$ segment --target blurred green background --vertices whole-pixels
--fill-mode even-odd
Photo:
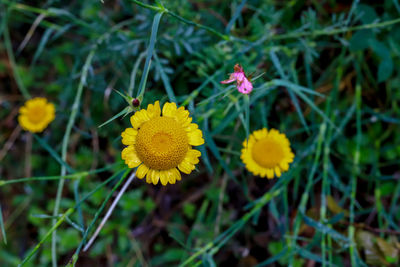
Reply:
[[[208,1],[79,1],[18,1],[0,0],[0,199],[1,211],[0,266],[17,266],[39,244],[38,248],[25,266],[52,266],[51,237],[44,239],[50,232],[61,166],[69,166],[66,174],[78,174],[66,180],[60,204],[60,216],[71,208],[75,209],[57,229],[57,263],[61,266],[67,265],[77,249],[85,243],[85,231],[91,236],[117,193],[112,190],[126,171],[120,156],[122,148],[120,134],[129,124],[129,116],[116,118],[101,128],[99,126],[126,108],[127,104],[114,90],[134,96],[138,94],[147,56],[152,56],[141,108],[157,100],[176,102],[189,110],[203,132],[206,144],[201,147],[202,157],[196,171],[176,184],[165,187],[150,185],[141,180],[135,180],[121,199],[90,251],[75,254],[76,266],[306,266],[398,266],[400,250],[400,167],[400,114],[399,105],[400,5],[397,0],[373,1],[280,1],[276,0]],[[296,156],[288,172],[279,179],[269,180],[256,177],[247,172],[240,160],[241,144],[249,133],[262,127],[275,128],[287,135]],[[28,97],[43,96],[56,105],[56,119],[43,134],[33,135],[20,129],[17,122],[18,110]],[[254,90],[250,95],[250,102],[232,86],[220,85],[238,62],[253,79]],[[164,12],[158,27],[154,27],[153,20],[159,10]],[[69,139],[64,141],[68,121],[74,118]],[[31,178],[18,183],[6,183],[18,178]],[[78,109],[75,117],[73,110],[74,102]],[[63,162],[63,143],[67,149]]]

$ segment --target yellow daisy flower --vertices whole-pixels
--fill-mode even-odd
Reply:
[[[121,156],[129,168],[133,168],[138,167],[136,176],[141,179],[146,176],[146,182],[156,185],[160,180],[162,185],[175,184],[176,180],[181,180],[181,175],[179,170],[184,173],[189,174],[195,169],[195,164],[197,164],[201,155],[200,151],[191,148],[197,146],[204,144],[204,140],[202,136],[202,132],[189,116],[189,112],[182,107],[178,108],[175,103],[165,103],[162,110],[162,117],[159,101],[157,101],[153,104],[149,104],[146,109],[138,110],[130,119],[133,128],[127,128],[121,135],[123,144],[128,146],[122,150]]]
[[[47,102],[47,98],[37,97],[25,102],[24,106],[21,107],[19,111],[18,121],[22,128],[33,133],[38,133],[43,131],[49,124],[51,122],[55,119],[55,107],[53,103]]]
[[[290,143],[286,136],[275,129],[270,129],[269,131],[265,128],[262,129],[254,131],[250,136],[249,139],[243,142],[243,148],[241,152],[241,158],[247,169],[255,175],[265,178],[271,179],[275,176],[280,177],[282,172],[289,170],[289,163],[293,162],[294,155],[290,147]]]

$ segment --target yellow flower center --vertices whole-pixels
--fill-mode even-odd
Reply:
[[[186,131],[177,123],[175,119],[167,117],[157,117],[145,122],[138,131],[138,133],[135,145],[135,149],[140,160],[142,160],[145,165],[152,169],[159,170],[167,170],[178,166],[185,157],[189,147],[188,139]]]
[[[268,137],[257,141],[254,145],[252,149],[252,157],[256,163],[263,167],[268,168],[274,168],[276,165],[277,167],[284,157],[284,153],[280,143]]]
[[[41,121],[45,118],[46,114],[46,110],[45,107],[41,106],[34,106],[28,109],[30,110],[27,113],[28,119],[33,123],[37,123]]]

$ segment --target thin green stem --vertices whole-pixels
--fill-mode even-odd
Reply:
[[[292,253],[296,248],[296,242],[300,228],[301,223],[302,219],[302,215],[305,214],[305,210],[308,200],[310,191],[312,187],[314,181],[314,177],[319,164],[321,152],[327,126],[326,120],[321,125],[319,131],[316,150],[313,164],[307,180],[307,182],[304,193],[302,195],[297,215],[296,216],[293,228],[293,236],[292,236],[288,246],[290,252]],[[289,266],[293,266],[294,257],[292,257]]]
[[[86,79],[88,72],[90,66],[96,50],[98,46],[94,46],[86,59],[83,69],[80,81],[75,98],[72,108],[72,110],[67,126],[63,140],[62,145],[62,160],[66,163],[67,155],[67,150],[70,136],[72,128],[75,122],[76,116],[78,112],[83,88],[86,83]],[[55,203],[55,206],[53,212],[53,216],[56,216],[58,213],[61,200],[62,192],[64,185],[65,179],[61,178],[59,181]],[[57,235],[55,230],[52,234],[52,263],[53,267],[57,267],[57,256],[56,245]],[[61,175],[63,178],[66,174],[66,168],[63,164],[61,167]],[[57,222],[54,219],[53,224]]]
[[[130,169],[127,169],[120,179],[117,184],[113,187],[111,191],[103,202],[101,206],[97,211],[94,218],[93,219],[90,224],[85,231],[80,244],[71,258],[67,266],[75,266],[76,263],[79,257],[79,254],[84,245],[89,234],[93,228],[95,224],[95,223],[104,209],[109,200],[116,190],[122,183],[130,172]]]
[[[150,68],[151,63],[151,59],[152,59],[156,41],[158,29],[161,18],[163,14],[163,12],[159,12],[154,16],[149,43],[147,50],[147,52],[145,64],[139,86],[137,98],[141,101],[142,101],[145,92],[147,79]]]
[[[19,3],[15,3],[11,1],[6,0],[2,0],[2,2],[9,6],[10,9],[24,10],[27,11],[44,15],[45,16],[61,16],[59,15],[65,16],[71,19],[71,21],[78,25],[88,29],[93,30],[94,28],[86,22],[76,17],[71,13],[65,11],[65,10],[54,8],[48,9],[48,10],[35,7]]]
[[[0,227],[4,242],[5,245],[7,245],[7,240],[4,224],[2,213],[1,203],[0,205]]]
[[[57,180],[59,180],[63,178],[66,179],[78,179],[94,174],[99,173],[110,170],[111,169],[117,165],[118,164],[114,164],[106,167],[90,171],[87,171],[75,173],[63,176],[60,175],[56,176],[42,176],[36,177],[22,178],[10,180],[0,180],[0,187],[3,186],[16,183],[30,182],[35,181]]]
[[[351,184],[350,207],[350,214],[349,218],[350,224],[349,228],[348,235],[350,242],[350,247],[349,245],[352,266],[357,266],[357,262],[356,258],[357,256],[357,251],[355,243],[355,234],[354,219],[355,205],[357,185],[357,176],[359,173],[360,146],[361,140],[361,133],[362,135],[361,128],[361,86],[358,82],[356,85],[355,104],[356,102],[356,127],[357,131],[356,140],[356,148],[354,156],[353,165],[353,170],[351,178]]]
[[[200,28],[201,28],[215,35],[224,40],[230,40],[230,39],[229,35],[226,35],[219,32],[210,27],[188,20],[178,15],[171,11],[167,10],[166,9],[166,13],[171,16],[175,18],[180,21],[184,22],[186,24]]]
[[[164,11],[164,8],[160,7],[158,7],[146,4],[136,0],[129,0],[140,6],[146,8],[157,12]]]
[[[68,216],[74,212],[74,208],[69,208],[62,216],[61,218],[56,221],[56,222],[52,227],[46,234],[44,237],[34,248],[24,259],[20,264],[19,266],[22,266],[27,263],[36,252],[41,246],[50,236],[51,234],[55,232],[58,227],[66,220],[67,216]]]
[[[3,37],[4,35],[4,41],[7,53],[11,67],[13,71],[14,77],[18,87],[22,94],[25,99],[27,99],[31,98],[31,97],[27,89],[26,89],[21,77],[17,66],[12,48],[10,37],[7,24],[8,10],[7,10],[3,18],[4,32]]]
[[[157,12],[163,12],[188,25],[194,26],[205,30],[215,35],[224,40],[230,40],[230,39],[229,35],[227,35],[223,34],[208,26],[197,23],[184,18],[169,10],[163,7],[158,7],[142,3],[142,2],[135,0],[129,0],[140,6]]]
[[[400,18],[392,20],[377,23],[373,23],[356,26],[350,27],[345,27],[338,29],[328,29],[318,30],[307,32],[291,32],[291,33],[272,36],[269,38],[267,38],[267,41],[274,40],[280,40],[297,38],[308,37],[308,36],[315,37],[326,35],[334,35],[349,32],[362,30],[367,29],[371,29],[380,28],[400,23]]]

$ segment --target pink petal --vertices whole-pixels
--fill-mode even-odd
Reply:
[[[248,94],[252,91],[253,87],[252,83],[246,78],[243,79],[245,80],[241,83],[238,83],[237,86],[237,88],[239,92],[244,94]]]
[[[225,80],[220,82],[220,83],[225,84],[231,83],[235,81],[237,79],[232,78],[232,79]]]
[[[245,80],[245,76],[244,72],[236,72],[232,74],[234,75],[234,76],[238,82],[243,82],[244,78]]]
[[[221,81],[222,84],[227,84],[232,82],[236,80],[236,75],[235,77],[234,73],[231,73],[228,80]]]

